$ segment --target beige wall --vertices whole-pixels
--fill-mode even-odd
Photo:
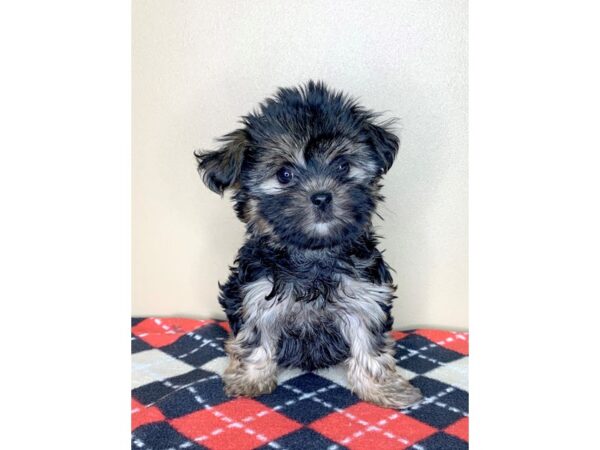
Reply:
[[[380,209],[386,221],[377,223],[388,263],[397,270],[398,296],[394,310],[397,327],[421,326],[467,328],[467,2],[463,0],[431,1],[326,2],[258,1],[187,1],[133,0],[133,315],[182,315],[194,317],[223,317],[217,302],[217,281],[224,280],[243,237],[243,228],[234,215],[230,201],[212,193],[200,182],[192,152],[196,148],[215,148],[213,139],[236,128],[238,119],[278,86],[293,85],[313,77],[360,98],[365,106],[400,117],[402,145],[396,163],[387,176],[384,191],[388,201]]]

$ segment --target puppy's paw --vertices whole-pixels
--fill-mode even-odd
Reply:
[[[383,407],[398,409],[403,409],[413,405],[418,402],[423,398],[421,391],[417,388],[413,386],[407,381],[400,377],[395,377],[371,388],[362,397],[363,400],[371,402]]]
[[[396,409],[402,409],[413,405],[422,400],[423,396],[420,390],[403,379],[397,379],[392,383],[384,387],[384,406]]]
[[[251,366],[233,357],[223,375],[223,382],[225,386],[225,394],[231,397],[237,397],[241,396],[248,397],[255,397],[264,394],[269,393],[275,389],[277,384],[276,367],[272,364],[265,364],[259,368],[256,366]]]
[[[276,388],[277,384],[276,379],[268,377],[262,380],[250,379],[239,374],[226,376],[227,374],[223,376],[223,380],[225,387],[224,389],[226,394],[230,397],[237,397],[241,396],[246,397],[254,397],[272,392]]]

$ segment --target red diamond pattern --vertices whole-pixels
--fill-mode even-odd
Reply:
[[[446,428],[444,431],[448,434],[452,435],[461,439],[468,442],[468,427],[469,422],[468,417],[465,417]]]
[[[203,409],[182,417],[170,421],[171,425],[179,432],[190,440],[211,449],[228,450],[249,450],[265,444],[283,435],[299,429],[302,425],[251,399],[240,398],[212,408]]]
[[[154,407],[147,407],[143,405],[134,399],[132,399],[131,414],[131,422],[132,430],[134,430],[140,426],[151,423],[164,420],[165,418],[158,408]]]
[[[364,402],[360,402],[340,412],[334,413],[311,424],[310,427],[331,439],[348,448],[357,450],[392,449],[405,449],[417,442],[435,433],[436,429],[400,412],[380,407]]]
[[[210,323],[214,323],[214,320],[198,320],[175,318],[147,318],[132,328],[132,333],[137,337],[155,348],[159,348],[171,344],[187,333]]]

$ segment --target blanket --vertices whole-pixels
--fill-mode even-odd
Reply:
[[[227,450],[272,449],[276,450],[311,449],[362,449],[459,450],[468,448],[468,387],[467,383],[468,333],[425,329],[391,332],[395,341],[397,365],[404,376],[422,391],[424,400],[404,410],[386,409],[360,400],[348,388],[343,365],[308,373],[297,370],[284,370],[280,373],[278,387],[272,393],[255,398],[229,398],[224,394],[221,376],[228,362],[223,347],[230,330],[224,321],[150,317],[132,319],[132,449],[141,450],[219,449]]]

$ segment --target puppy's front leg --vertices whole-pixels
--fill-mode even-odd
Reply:
[[[230,396],[243,396],[252,397],[271,392],[277,385],[277,364],[275,358],[275,348],[270,341],[265,340],[264,336],[247,328],[243,328],[236,336],[231,338],[226,344],[225,349],[230,358],[229,365],[225,371],[223,377],[225,388],[225,393]]]
[[[368,326],[359,320],[349,320],[352,325],[346,331],[350,337],[351,357],[347,360],[348,374],[348,381],[353,392],[361,399],[385,407],[399,409],[407,407],[419,401],[422,397],[420,390],[414,387],[397,372],[392,340],[387,336],[380,336],[369,330]]]

